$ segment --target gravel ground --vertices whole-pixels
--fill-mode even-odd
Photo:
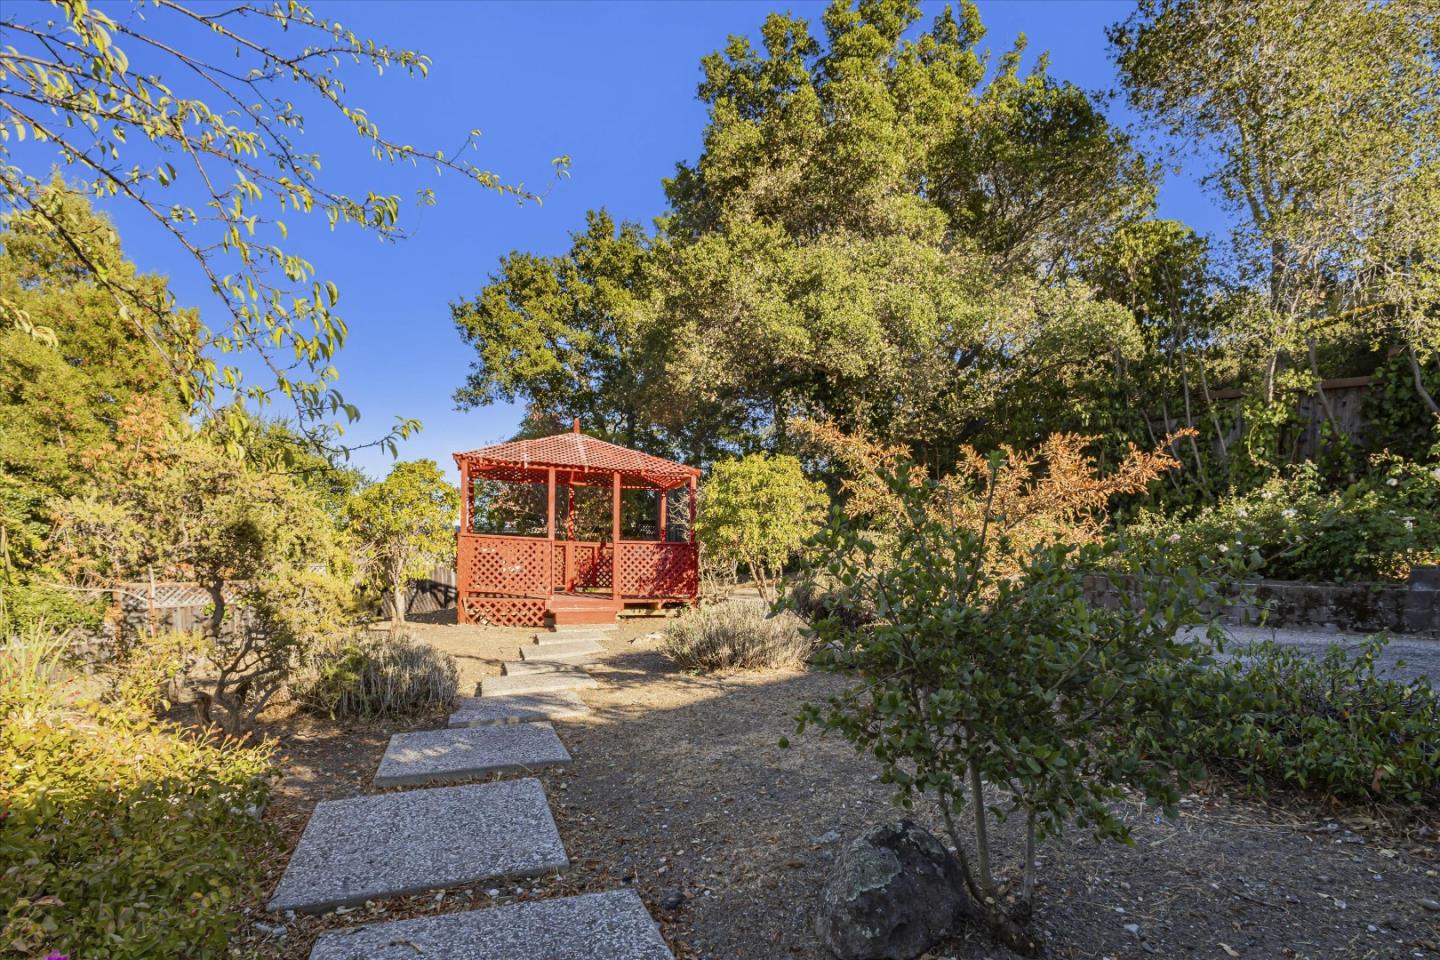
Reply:
[[[601,687],[581,694],[594,710],[591,718],[554,724],[574,758],[571,766],[541,774],[574,869],[557,878],[388,901],[342,915],[284,920],[283,939],[256,927],[236,944],[243,955],[301,960],[319,930],[337,926],[625,886],[638,890],[680,960],[820,960],[827,956],[813,934],[813,906],[842,843],[897,814],[872,762],[838,738],[808,734],[779,749],[800,703],[837,689],[837,678],[797,670],[696,677],[676,671],[657,649],[655,620],[622,625],[595,671]],[[1052,958],[1403,958],[1440,956],[1440,916],[1422,902],[1440,900],[1440,849],[1434,821],[1373,819],[1374,815],[1291,804],[1266,806],[1207,791],[1186,797],[1177,821],[1155,821],[1153,811],[1129,809],[1137,843],[1131,848],[1069,835],[1042,845],[1040,903],[1034,923]],[[364,793],[393,725],[346,729],[308,719],[278,716],[271,730],[281,737],[287,775],[266,816],[280,828],[269,881],[273,886],[315,800]],[[416,633],[457,656],[465,694],[477,679],[495,674],[531,631],[431,625]],[[931,959],[975,960],[1010,956],[981,933],[968,931],[931,953]],[[1015,824],[999,829],[1001,857],[1016,850]],[[933,829],[938,826],[934,810],[922,807],[910,814]],[[438,725],[437,717],[417,720],[410,729]],[[267,927],[278,919],[255,913]]]
[[[1232,643],[1242,645],[1268,641],[1297,650],[1315,658],[1323,658],[1332,645],[1353,649],[1369,635],[1285,628],[1230,626],[1225,629]],[[1426,676],[1440,684],[1440,640],[1415,636],[1393,635],[1377,659],[1377,665],[1383,675],[1406,680]]]

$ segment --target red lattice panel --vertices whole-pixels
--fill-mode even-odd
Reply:
[[[611,544],[576,542],[571,544],[571,548],[574,552],[574,563],[575,589],[580,590],[596,590],[607,591],[611,589],[612,573]]]
[[[457,561],[459,585],[462,590],[485,594],[502,594],[514,596],[544,597],[549,594],[547,555],[550,541],[537,538],[482,535],[460,535]]]
[[[620,562],[621,595],[625,597],[695,597],[698,584],[698,572],[694,545],[687,543],[634,542],[621,544]]]
[[[540,627],[545,625],[546,606],[544,600],[529,598],[467,596],[464,601],[468,622],[476,624],[507,627]]]

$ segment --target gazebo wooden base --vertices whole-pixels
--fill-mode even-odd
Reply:
[[[495,626],[532,627],[612,624],[623,609],[630,608],[660,609],[669,604],[687,603],[685,597],[669,601],[649,599],[641,600],[617,600],[601,595],[556,593],[551,599],[468,595],[464,601],[464,618],[461,622]]]

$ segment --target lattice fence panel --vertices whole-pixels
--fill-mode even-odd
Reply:
[[[694,545],[687,543],[622,543],[620,571],[622,597],[689,597],[695,594],[698,576]]]
[[[575,586],[577,590],[610,590],[612,582],[611,544],[581,543],[573,543],[572,548],[575,552]]]
[[[467,596],[464,600],[468,621],[475,624],[509,627],[539,627],[545,625],[546,604],[544,600],[534,598],[492,597]]]
[[[550,541],[534,538],[483,536],[462,536],[457,561],[463,588],[470,591],[518,596],[545,597],[549,592],[547,557]]]

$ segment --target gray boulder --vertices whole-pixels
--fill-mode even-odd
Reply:
[[[934,836],[911,821],[905,820],[871,829],[844,848],[822,892],[815,930],[822,943],[840,960],[914,960],[941,940],[970,910],[958,861]]]

